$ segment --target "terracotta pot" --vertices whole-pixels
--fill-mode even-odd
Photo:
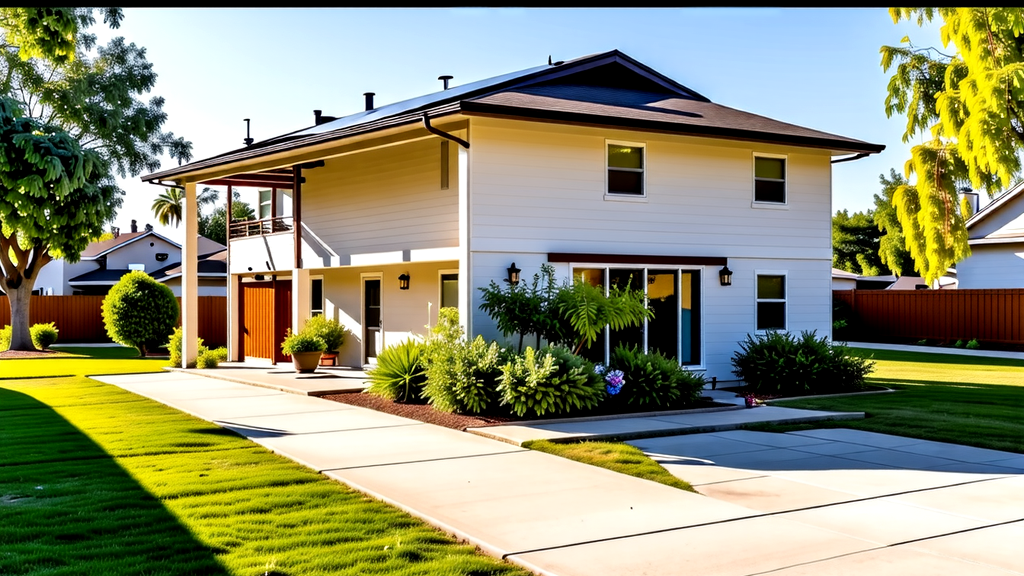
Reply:
[[[320,359],[320,366],[335,366],[336,364],[337,352],[324,352]]]
[[[293,365],[298,373],[314,373],[319,363],[322,353],[323,352],[316,351],[312,352],[296,352],[292,354]]]

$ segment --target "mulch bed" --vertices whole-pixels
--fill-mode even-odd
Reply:
[[[42,358],[65,355],[67,354],[52,350],[19,351],[15,350],[7,350],[0,352],[0,359],[13,359],[36,358]]]
[[[333,401],[375,410],[398,416],[455,429],[460,431],[470,427],[482,427],[516,423],[523,421],[545,420],[549,418],[527,417],[520,418],[508,415],[468,415],[452,414],[441,412],[426,404],[407,404],[392,401],[366,393],[345,393],[322,396],[322,398]],[[722,406],[724,405],[708,401],[700,401],[689,408],[697,409]],[[617,412],[595,411],[580,416],[594,416],[613,415]],[[550,419],[566,418],[564,415],[551,415]]]

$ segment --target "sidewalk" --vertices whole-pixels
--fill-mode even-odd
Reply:
[[[934,354],[942,354],[1013,359],[1024,361],[1024,352],[1019,352],[988,350],[979,349],[975,350],[949,347],[907,345],[855,342],[847,342],[848,346],[854,348],[907,352],[916,352]]]
[[[923,531],[931,539],[920,545],[894,546],[891,534],[884,538],[853,534],[807,521],[688,492],[473,435],[326,400],[177,372],[96,377],[232,430],[276,452],[400,508],[488,552],[543,574],[567,576],[658,574],[750,575],[779,570],[781,574],[854,573],[900,574],[909,573],[1004,574],[1022,567],[1016,553],[995,554],[995,560],[966,558],[979,532],[959,532],[986,528],[983,550],[1014,550],[1024,527],[1024,511],[1017,495],[1024,487],[1024,477],[1004,474],[971,476],[972,486],[987,481],[989,489],[968,491],[971,498],[989,498],[1001,505],[971,521],[936,523]],[[896,484],[904,490],[926,493],[941,489],[957,490],[967,482],[963,474],[944,473],[919,483],[914,476]],[[924,501],[930,506],[951,500],[937,493]],[[709,414],[762,413],[762,408]],[[928,519],[912,518],[914,527]]]

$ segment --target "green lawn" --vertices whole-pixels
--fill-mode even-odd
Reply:
[[[565,458],[649,480],[691,492],[696,492],[689,483],[673,475],[663,467],[634,446],[625,443],[588,441],[576,443],[557,443],[546,440],[534,440],[523,443],[523,447],[559,456]]]
[[[863,411],[868,415],[865,420],[789,426],[766,426],[759,429],[779,431],[827,427],[855,428],[877,432],[1024,453],[1024,362],[1017,360],[924,353],[853,349],[855,354],[873,359],[877,365],[868,382],[896,389],[896,393],[777,402],[778,406],[839,411]]]
[[[522,570],[480,553],[396,509],[375,501],[218,427],[117,388],[82,376],[87,373],[154,371],[167,361],[94,357],[124,354],[116,349],[80,349],[91,356],[0,361],[0,535],[0,575],[163,574],[257,575],[384,574],[526,574]]]

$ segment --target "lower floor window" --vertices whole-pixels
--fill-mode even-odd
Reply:
[[[639,327],[620,330],[605,329],[605,337],[597,340],[584,354],[593,362],[607,362],[610,351],[621,345],[635,347],[646,352],[658,352],[668,357],[676,357],[681,365],[701,365],[701,270],[641,268],[611,268],[581,267],[572,269],[574,277],[607,290],[614,287],[643,291],[647,297],[654,316]]]
[[[759,274],[757,275],[756,314],[756,330],[786,330],[786,278],[784,274]]]

